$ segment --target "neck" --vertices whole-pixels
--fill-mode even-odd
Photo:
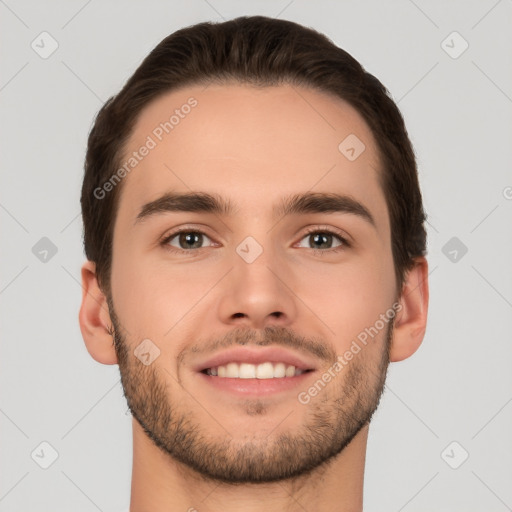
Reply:
[[[206,479],[189,468],[171,458],[150,440],[135,419],[133,419],[133,462],[130,512],[167,512],[178,510],[185,512],[232,512],[242,510],[246,512],[266,511],[271,512],[315,510],[315,512],[362,512],[365,458],[368,433],[368,425],[362,428],[351,442],[341,453],[326,464],[307,474],[296,479],[263,484],[229,484]]]

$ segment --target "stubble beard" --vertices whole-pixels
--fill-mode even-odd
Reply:
[[[199,420],[184,404],[193,400],[193,390],[183,390],[167,370],[154,362],[149,367],[143,364],[129,351],[131,346],[123,335],[119,320],[110,301],[109,306],[112,323],[112,332],[125,396],[132,415],[155,445],[174,460],[193,470],[201,478],[232,484],[273,482],[299,478],[331,463],[370,421],[380,402],[389,364],[389,350],[392,337],[393,321],[388,324],[379,361],[367,361],[361,350],[317,396],[306,405],[302,405],[296,400],[289,408],[300,407],[300,413],[305,410],[304,421],[292,432],[271,433],[265,437],[230,436],[227,429],[214,438],[208,424]],[[267,401],[257,398],[244,400],[241,405],[244,413],[251,417],[250,422],[258,421],[253,417],[265,415],[269,407]],[[217,417],[218,424],[212,426],[218,431],[223,422],[221,417],[206,414],[208,421],[215,422],[212,417]],[[169,393],[168,381],[172,381],[173,393],[180,393],[180,400]],[[283,409],[283,418],[291,411]]]

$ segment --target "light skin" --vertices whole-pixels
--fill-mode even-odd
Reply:
[[[78,320],[90,356],[102,364],[119,364],[126,397],[133,416],[132,512],[180,510],[215,511],[361,511],[368,425],[383,390],[388,362],[406,359],[418,349],[424,337],[428,303],[427,262],[421,257],[406,275],[402,290],[397,289],[391,246],[391,230],[385,197],[379,181],[381,171],[375,139],[361,116],[344,101],[314,90],[285,85],[260,89],[233,83],[221,85],[191,86],[162,95],[143,110],[126,148],[126,155],[137,149],[160,123],[193,96],[199,104],[124,178],[114,230],[110,301],[98,285],[93,261],[82,265],[83,300]],[[194,368],[201,359],[237,345],[284,347],[314,362],[314,371],[308,373],[297,388],[263,396],[242,397],[210,386]],[[169,193],[181,194],[203,192],[233,203],[233,212],[160,211],[137,218],[146,205]],[[308,391],[351,346],[352,342],[396,303],[401,304],[395,318],[377,333],[306,405],[298,400],[298,392]],[[342,211],[276,213],[273,208],[285,198],[304,193],[338,194],[353,201],[344,201]],[[366,148],[356,160],[350,162],[337,147],[350,134],[356,134]],[[145,338],[161,350],[159,356],[146,366],[133,353]],[[264,251],[249,264],[236,249],[251,236]],[[191,237],[178,236],[160,243],[182,226]],[[357,202],[370,216],[353,207]]]

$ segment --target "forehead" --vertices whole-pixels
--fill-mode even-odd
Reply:
[[[305,191],[334,191],[351,195],[360,200],[370,202],[377,218],[387,209],[379,183],[379,159],[374,137],[360,114],[344,100],[312,89],[286,85],[259,88],[235,83],[222,85],[190,86],[163,95],[150,103],[140,114],[126,148],[121,164],[128,164],[119,206],[119,215],[135,218],[141,206],[169,191],[204,191],[219,194],[242,206],[241,214],[262,210],[268,200],[269,208],[282,196]]]

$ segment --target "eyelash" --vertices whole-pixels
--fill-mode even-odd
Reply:
[[[351,247],[351,245],[346,238],[339,233],[330,229],[322,229],[317,227],[315,228],[308,228],[300,240],[312,234],[326,234],[331,235],[338,239],[341,243],[339,246],[328,249],[321,249],[309,248],[314,254],[323,255],[327,252],[333,254]],[[164,249],[174,253],[185,254],[192,256],[206,247],[186,250],[170,246],[169,242],[178,235],[182,233],[188,233],[201,234],[211,239],[207,234],[199,229],[193,229],[185,227],[175,231],[164,238],[160,243],[160,244]]]

